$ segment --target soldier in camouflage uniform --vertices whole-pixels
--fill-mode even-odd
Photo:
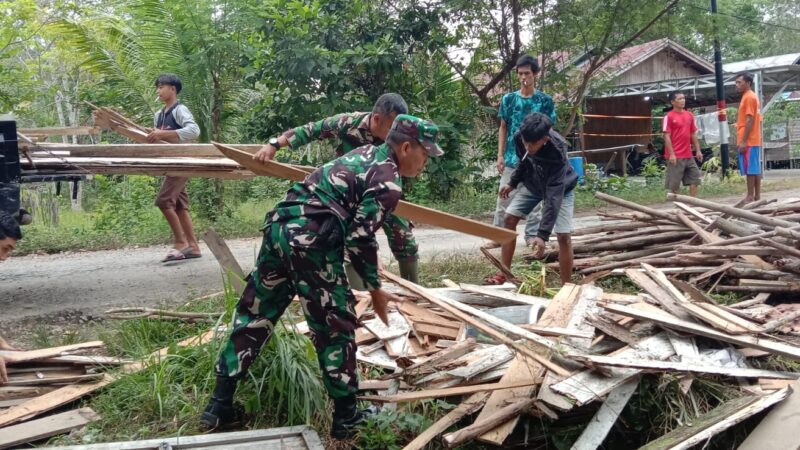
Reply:
[[[336,155],[341,156],[356,148],[369,144],[378,145],[383,143],[396,116],[408,112],[407,104],[399,94],[388,93],[381,96],[374,105],[372,112],[360,112],[340,114],[288,130],[280,136],[271,138],[268,143],[255,154],[254,158],[263,162],[272,159],[279,148],[284,147],[297,148],[314,140],[337,139]],[[402,278],[418,283],[418,246],[412,231],[413,225],[410,221],[390,214],[384,222],[383,229],[387,237],[391,251],[398,262]],[[366,289],[354,272],[347,266],[352,287],[362,290]]]
[[[266,217],[262,247],[254,270],[237,305],[230,338],[223,348],[216,368],[217,384],[213,395],[200,421],[207,426],[215,427],[234,421],[236,414],[232,402],[237,380],[244,376],[294,296],[298,296],[310,329],[323,375],[323,382],[335,405],[331,435],[338,439],[350,436],[354,427],[365,419],[367,412],[356,409],[357,380],[354,300],[343,266],[345,254],[370,291],[375,312],[386,323],[388,301],[398,299],[382,289],[378,276],[378,247],[374,234],[395,208],[402,195],[402,177],[415,177],[422,171],[429,155],[438,156],[443,153],[436,143],[437,127],[431,122],[407,115],[398,115],[384,144],[360,147],[326,164],[292,187],[284,198]]]

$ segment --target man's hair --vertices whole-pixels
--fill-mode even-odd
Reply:
[[[541,113],[535,112],[526,116],[520,126],[519,133],[522,139],[526,142],[536,142],[547,136],[548,136],[553,124],[550,118],[546,115]]]
[[[4,212],[0,212],[0,240],[9,237],[13,238],[18,240],[22,238],[22,235],[20,227],[17,221],[10,215]]]
[[[531,55],[525,54],[517,60],[515,68],[518,69],[524,66],[530,66],[532,72],[537,74],[540,70],[539,61]]]
[[[155,82],[155,86],[158,87],[164,85],[174,86],[176,90],[176,94],[180,93],[182,89],[182,84],[180,79],[177,75],[173,74],[166,73],[158,76]]]
[[[409,136],[403,132],[395,130],[391,130],[387,136],[385,141],[390,147],[394,148],[398,147],[404,143],[409,141],[414,142],[418,142],[418,140]]]
[[[393,113],[398,115],[403,114],[408,114],[408,108],[407,104],[401,95],[394,93],[387,93],[380,96],[374,105],[372,112],[383,116],[387,116]]]
[[[676,99],[678,95],[684,95],[682,91],[673,91],[668,94],[668,99],[670,102]]]
[[[754,79],[754,77],[752,73],[748,72],[743,72],[738,74],[737,73],[736,79],[741,78],[752,86]]]

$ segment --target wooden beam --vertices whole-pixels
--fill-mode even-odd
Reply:
[[[689,449],[696,445],[707,441],[713,436],[783,400],[789,393],[789,389],[783,389],[766,396],[741,397],[724,403],[708,413],[701,416],[690,423],[677,428],[665,435],[643,446],[638,450],[678,450]]]
[[[788,228],[798,225],[795,223],[762,215],[757,213],[714,202],[687,196],[668,193],[666,197],[670,200],[675,200],[712,210],[722,212],[731,216],[738,217],[756,223],[767,225],[774,227],[781,227]]]
[[[743,336],[737,336],[726,334],[705,326],[692,323],[662,314],[637,309],[626,306],[603,303],[598,303],[601,307],[614,313],[642,320],[650,321],[667,328],[691,333],[741,346],[767,351],[773,354],[779,354],[795,360],[800,360],[800,347],[786,344],[761,337]]]
[[[472,395],[458,406],[436,422],[413,440],[406,445],[402,450],[421,450],[427,446],[427,444],[437,436],[460,421],[464,417],[468,415],[473,414],[482,408],[489,396],[489,392],[480,392]]]
[[[516,239],[517,235],[514,231],[501,228],[406,202],[401,200],[394,211],[396,215],[418,223],[423,223],[480,237],[499,243],[505,243]],[[273,161],[266,164],[254,160],[251,154],[244,152],[223,144],[213,143],[224,155],[257,174],[288,179],[295,181],[303,181],[307,173],[300,169]]]
[[[538,379],[530,379],[523,382],[511,383],[494,383],[439,389],[435,389],[410,392],[388,396],[359,396],[359,399],[369,401],[380,403],[393,403],[408,402],[428,399],[470,394],[481,392],[510,389],[535,385],[542,382],[540,378]]]
[[[698,246],[680,245],[675,247],[678,254],[683,254],[700,253],[712,255],[731,256],[757,255],[762,256],[771,256],[778,253],[775,249],[769,248],[750,246],[735,246],[731,245],[727,246],[708,246],[710,245]]]
[[[471,284],[461,283],[459,286],[461,290],[468,292],[499,298],[518,304],[545,307],[550,303],[550,300],[545,298],[521,294],[498,289],[494,289],[483,286],[479,286]]]
[[[85,145],[50,143],[39,143],[36,147],[50,151],[68,151],[74,157],[144,157],[219,157],[219,152],[215,146],[211,144],[192,143],[186,144],[147,144],[143,143],[131,144],[101,144]],[[250,144],[236,144],[237,148],[253,153],[262,145]]]
[[[667,220],[671,222],[680,223],[678,219],[674,214],[645,206],[603,193],[599,191],[595,193],[595,197],[601,200],[636,211],[644,213],[655,218]]]
[[[222,238],[213,228],[210,227],[201,237],[217,260],[222,268],[224,273],[230,277],[231,283],[236,292],[240,295],[244,290],[245,284],[244,280],[245,276],[244,272],[230,249]]]
[[[76,429],[84,426],[89,423],[99,420],[100,416],[94,412],[91,408],[86,407],[53,415],[43,418],[16,425],[11,426],[0,429],[0,449],[6,448],[40,440]]]

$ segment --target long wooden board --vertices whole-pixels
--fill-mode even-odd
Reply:
[[[396,215],[418,223],[423,223],[484,238],[496,242],[505,243],[516,239],[517,234],[513,231],[424,207],[403,201],[400,201],[394,212]],[[296,167],[272,161],[267,164],[262,163],[253,159],[251,154],[226,145],[214,142],[213,144],[227,157],[235,161],[242,166],[257,174],[282,178],[297,181],[305,179],[307,172]]]
[[[502,390],[530,386],[541,382],[541,378],[537,379],[529,379],[523,382],[509,383],[496,383],[482,384],[449,388],[418,391],[386,396],[375,395],[373,396],[359,396],[361,400],[383,403],[394,403],[415,401],[427,399],[469,394],[480,392]]]
[[[800,347],[795,346],[768,339],[749,336],[740,336],[730,335],[699,324],[692,323],[663,314],[637,309],[626,306],[603,303],[599,305],[609,311],[629,317],[650,321],[667,328],[696,334],[741,346],[765,351],[775,354],[782,355],[795,360],[800,360]]]
[[[231,283],[236,292],[240,294],[244,291],[245,283],[245,273],[228,246],[222,238],[213,228],[210,227],[201,237],[217,260],[226,275],[230,275]]]
[[[445,431],[451,426],[455,424],[462,418],[467,415],[472,414],[484,406],[490,392],[480,392],[474,394],[427,429],[406,445],[402,450],[422,450],[435,437]]]
[[[3,357],[7,364],[17,363],[42,359],[49,358],[61,355],[67,352],[84,349],[101,347],[104,345],[102,341],[93,341],[84,343],[27,351],[14,351],[0,350],[0,357]]]
[[[73,410],[20,424],[7,427],[0,429],[0,449],[8,448],[17,445],[40,440],[56,435],[68,432],[74,429],[82,427],[89,423],[100,419],[100,416],[94,412],[91,408],[87,407]]]

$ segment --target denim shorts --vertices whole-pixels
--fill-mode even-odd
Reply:
[[[527,217],[530,212],[543,200],[535,196],[523,185],[520,184],[515,196],[506,210],[506,214],[522,218]],[[564,195],[562,202],[553,230],[554,233],[572,233],[573,224],[574,202],[575,196],[574,190]]]

